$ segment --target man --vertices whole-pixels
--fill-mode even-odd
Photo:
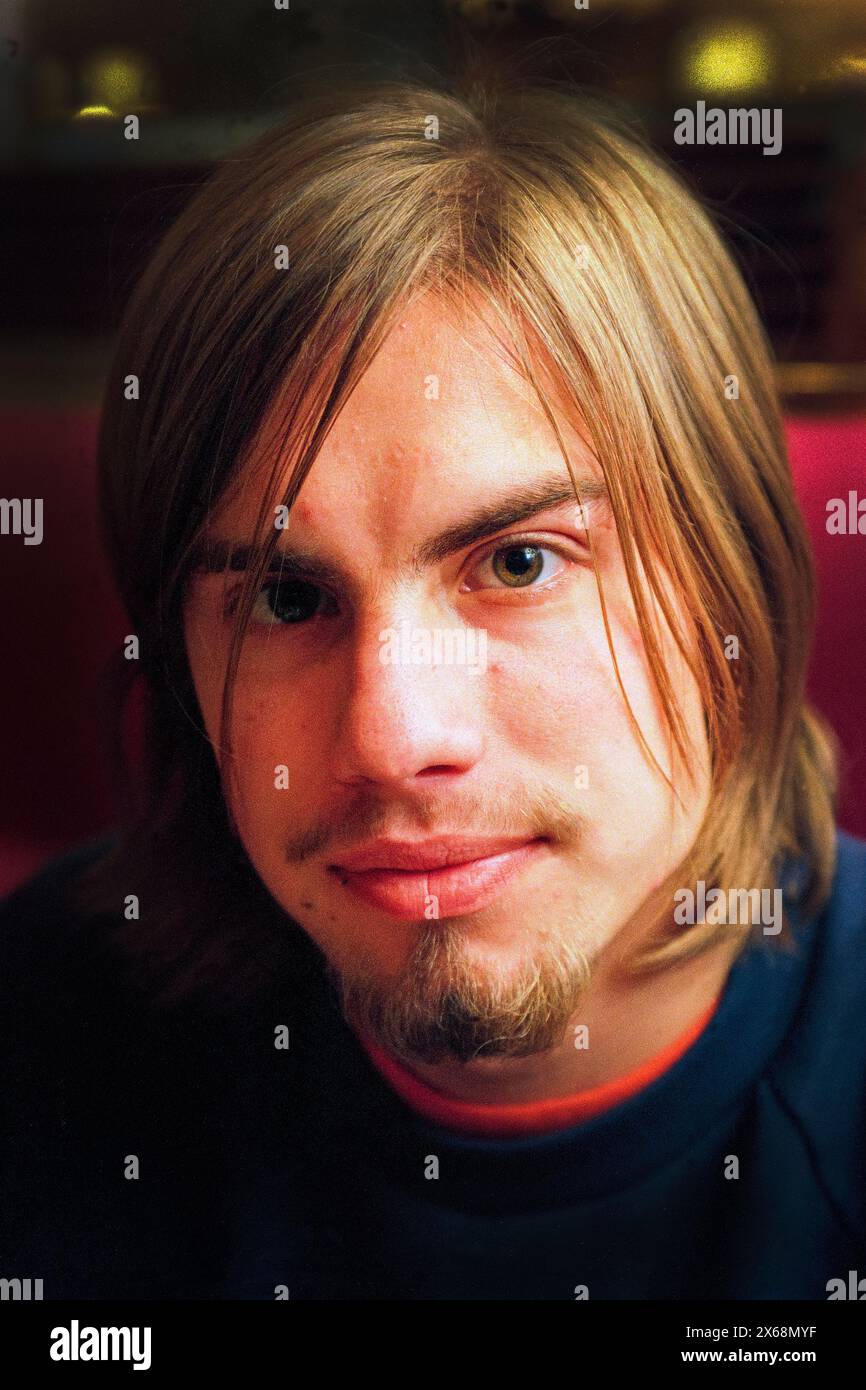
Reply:
[[[803,698],[814,599],[808,547],[791,487],[765,337],[737,272],[701,208],[619,119],[569,90],[504,85],[446,92],[400,84],[314,97],[200,190],[166,238],[129,304],[106,393],[100,450],[107,539],[131,624],[124,667],[146,690],[144,796],[123,834],[51,868],[6,907],[3,934],[9,995],[12,1203],[4,1232],[5,1257],[45,1277],[45,1297],[502,1299],[821,1298],[866,1256],[863,1111],[866,846],[833,830],[833,741]]]

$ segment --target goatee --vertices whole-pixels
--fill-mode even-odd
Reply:
[[[348,1024],[388,1052],[406,1062],[433,1062],[456,1058],[464,1063],[477,1057],[521,1057],[550,1050],[561,1041],[590,980],[590,967],[585,955],[566,940],[543,938],[535,944],[523,963],[510,971],[496,973],[468,955],[465,932],[457,921],[441,920],[420,925],[419,937],[398,979],[385,982],[330,967],[329,972]]]

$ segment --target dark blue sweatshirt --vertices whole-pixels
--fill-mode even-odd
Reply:
[[[734,964],[712,1022],[678,1061],[648,1087],[601,1115],[550,1135],[508,1140],[468,1138],[431,1124],[411,1111],[376,1070],[344,1021],[324,971],[274,981],[251,1002],[228,1012],[197,1003],[162,1011],[128,981],[100,934],[65,908],[65,887],[88,852],[58,861],[0,909],[2,1028],[0,1278],[42,1278],[45,1298],[419,1299],[817,1299],[866,1268],[866,844],[840,833],[833,895],[818,918],[805,922],[794,912],[795,946],[787,950],[771,937],[756,939]],[[273,1046],[280,1025],[289,1027],[289,1049]]]

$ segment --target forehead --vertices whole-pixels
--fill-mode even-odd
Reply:
[[[558,469],[566,482],[569,474],[553,429],[534,390],[509,358],[514,344],[490,328],[484,311],[462,315],[430,292],[413,303],[394,320],[379,349],[339,413],[302,486],[291,512],[291,529],[323,535],[375,533],[394,537],[435,528],[458,518],[461,506],[482,500],[487,492],[531,482]],[[274,456],[264,443],[253,452],[240,485],[219,511],[215,530],[237,534],[253,520]],[[545,388],[577,475],[601,477],[585,422],[558,401],[542,360],[531,362]],[[260,439],[267,440],[270,422],[265,420]],[[279,486],[284,489],[291,475],[288,466]]]

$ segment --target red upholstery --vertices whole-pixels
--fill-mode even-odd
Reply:
[[[797,491],[811,536],[818,577],[818,622],[809,678],[809,692],[815,706],[829,719],[842,743],[843,757],[839,820],[843,827],[866,839],[866,535],[838,535],[827,532],[827,503],[834,498],[848,499],[851,490],[866,499],[866,418],[852,417],[837,419],[790,418],[787,423],[789,450]]]
[[[125,632],[123,614],[110,582],[99,539],[95,503],[95,451],[97,411],[91,408],[49,410],[37,407],[5,407],[0,415],[0,496],[43,498],[43,543],[26,547],[21,536],[0,536],[5,598],[0,608],[0,643],[6,675],[0,687],[0,745],[4,775],[0,797],[0,891],[6,891],[34,871],[45,857],[105,829],[116,815],[109,755],[102,742],[105,719],[99,707],[99,674],[107,654]]]
[[[95,514],[94,465],[97,413],[93,408],[49,410],[7,407],[0,415],[0,496],[44,498],[44,540],[40,546],[25,546],[20,537],[0,536],[6,598],[0,609],[0,646],[7,674],[0,690],[0,745],[4,775],[0,807],[0,894],[32,873],[46,856],[107,828],[117,811],[99,701],[99,674],[107,653],[119,644],[127,629],[102,557]],[[815,547],[820,585],[820,620],[810,685],[813,699],[835,726],[846,754],[847,780],[839,816],[844,827],[866,836],[866,796],[863,693],[866,682],[866,536],[830,536],[826,529],[826,501],[858,488],[866,496],[866,419],[818,421],[791,420],[789,433],[795,476]]]

